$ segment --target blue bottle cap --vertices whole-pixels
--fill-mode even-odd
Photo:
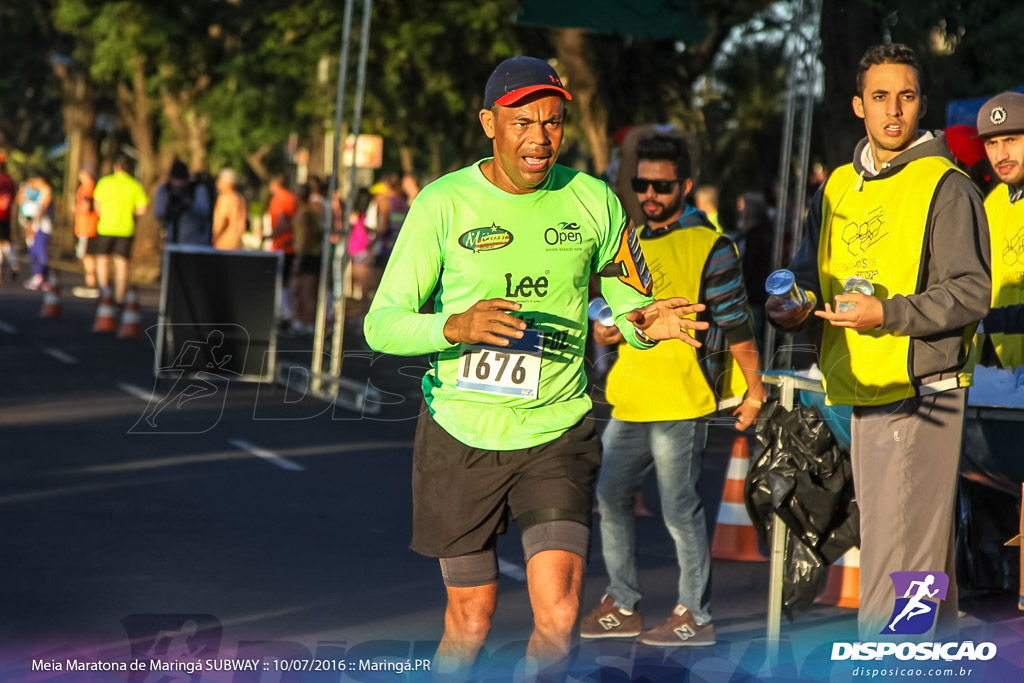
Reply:
[[[790,271],[786,269],[779,269],[770,274],[765,283],[766,292],[776,296],[784,297],[791,291],[795,284],[795,275]]]

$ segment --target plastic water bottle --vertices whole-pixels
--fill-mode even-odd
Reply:
[[[605,326],[610,327],[615,326],[612,309],[603,298],[599,297],[590,301],[588,308],[588,316],[590,320],[597,322]]]
[[[795,276],[792,272],[786,269],[779,269],[770,274],[765,283],[766,293],[783,299],[786,307],[797,307],[802,306],[810,300],[813,295],[796,285]]]
[[[844,287],[844,294],[854,293],[855,292],[870,296],[874,294],[874,288],[872,283],[867,279],[856,276],[852,276],[846,280]],[[857,305],[852,302],[840,302],[837,306],[837,312],[845,312],[853,310]]]

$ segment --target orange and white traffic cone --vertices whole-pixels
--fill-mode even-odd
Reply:
[[[59,282],[56,272],[51,272],[48,284],[44,289],[43,304],[40,313],[40,317],[45,318],[60,318],[62,311],[60,300],[60,293]]]
[[[744,503],[744,486],[749,465],[748,444],[746,437],[738,435],[734,442],[711,550],[712,558],[719,559],[750,561],[767,561],[766,557],[759,551],[757,535]]]
[[[117,337],[121,339],[133,339],[142,338],[143,334],[138,292],[135,287],[131,287],[126,294],[125,304]]]
[[[830,605],[849,608],[859,608],[859,572],[860,552],[859,548],[853,547],[830,566],[825,590],[813,601],[817,604]]]
[[[95,320],[93,328],[93,332],[115,332],[117,328],[117,323],[116,319],[117,311],[109,290],[103,290],[100,297]]]

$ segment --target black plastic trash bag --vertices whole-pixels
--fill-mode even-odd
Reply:
[[[824,567],[837,559],[851,547],[859,545],[859,516],[854,496],[852,470],[848,454],[839,447],[817,408],[798,405],[791,411],[785,410],[774,400],[765,404],[758,430],[758,439],[764,449],[748,473],[745,486],[745,504],[763,543],[768,543],[774,512],[786,523],[788,537],[783,595],[783,608],[790,619],[813,602]]]
[[[960,598],[979,596],[989,592],[1016,594],[1019,586],[1020,557],[1019,548],[1006,546],[1005,541],[1019,534],[1019,520],[1016,513],[1021,504],[1020,495],[1012,495],[962,476],[959,481],[957,513],[956,546],[956,573]]]

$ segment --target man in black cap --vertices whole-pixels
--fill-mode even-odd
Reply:
[[[992,260],[992,309],[982,324],[987,337],[983,347],[982,362],[1007,367],[1024,366],[1024,250],[1024,169],[1024,94],[1017,92],[1004,92],[986,102],[979,111],[977,122],[978,135],[984,139],[985,150],[995,174],[1002,183],[991,191],[985,202],[991,238]]]
[[[555,662],[568,652],[578,612],[600,448],[590,411],[583,361],[587,332],[587,292],[590,273],[601,274],[602,289],[627,344],[648,349],[660,340],[681,339],[698,346],[688,331],[708,326],[685,318],[704,309],[683,299],[651,300],[651,278],[632,228],[616,196],[603,182],[555,163],[562,142],[566,100],[572,99],[554,70],[543,60],[518,56],[500,64],[488,80],[479,120],[492,145],[494,155],[427,185],[412,204],[365,322],[366,341],[375,350],[401,355],[431,354],[431,368],[422,380],[426,409],[420,416],[414,447],[412,550],[439,559],[449,599],[435,669],[466,675],[486,637],[497,602],[498,563],[494,544],[511,518],[521,531],[534,626],[527,653],[531,668]],[[419,313],[429,300],[434,312]]]

